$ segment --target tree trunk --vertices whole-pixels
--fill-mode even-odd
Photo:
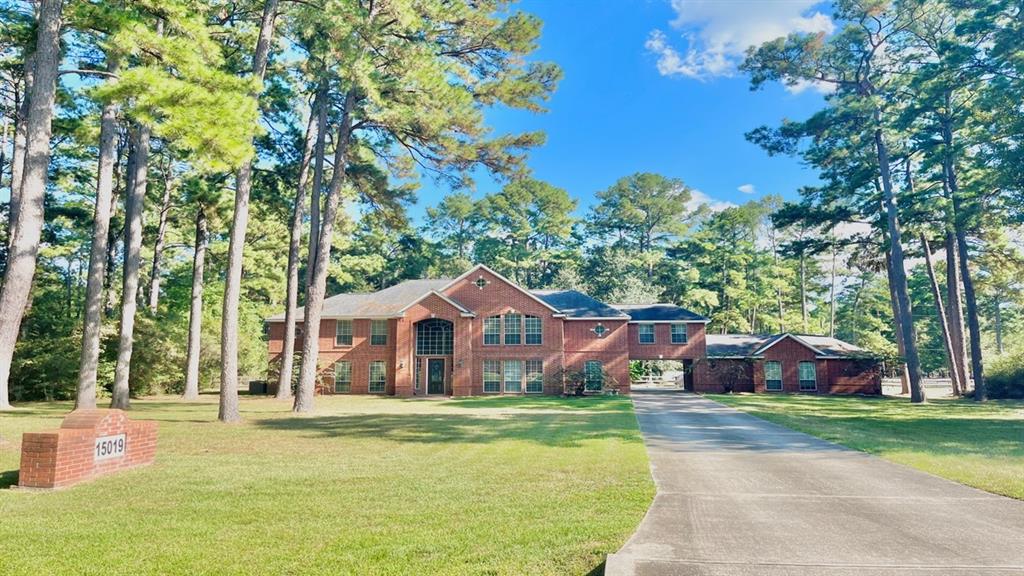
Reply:
[[[997,355],[1001,355],[1004,353],[1003,334],[1003,325],[1001,313],[1001,301],[997,292],[994,302],[993,315]]]
[[[245,237],[249,216],[249,198],[252,180],[252,162],[250,158],[242,164],[237,173],[234,209],[229,244],[228,262],[223,301],[221,336],[221,374],[219,412],[218,419],[223,422],[237,422],[241,420],[238,405],[238,317]],[[267,0],[264,5],[260,31],[253,59],[253,75],[262,87],[268,60],[270,45],[273,34],[278,0]]]
[[[24,89],[21,102],[16,105],[15,127],[12,151],[9,214],[9,245],[13,240],[13,230],[20,210],[21,194],[26,157],[25,152],[27,147],[30,100],[35,74],[35,53],[26,55],[23,69],[24,79]]]
[[[837,254],[834,237],[831,248],[831,274],[830,297],[830,308],[829,331],[829,336],[834,338],[835,334],[836,302],[836,264]]]
[[[185,386],[183,396],[184,400],[194,400],[199,398],[199,372],[203,298],[203,289],[207,231],[207,224],[204,206],[200,205],[197,209],[195,228],[195,237],[191,294],[191,303],[189,321]]]
[[[800,276],[800,295],[801,303],[802,325],[802,333],[808,333],[808,310],[807,303],[806,280],[806,258],[802,251],[799,258]]]
[[[164,188],[159,216],[159,223],[154,246],[154,250],[150,275],[150,287],[148,301],[148,306],[151,313],[155,315],[158,309],[161,282],[160,271],[161,260],[165,242],[166,232],[171,201],[172,179],[170,172],[170,160],[163,176],[164,182]]]
[[[970,388],[965,339],[965,331],[963,314],[958,252],[955,234],[950,224],[945,233],[946,269],[947,315],[955,358],[954,365],[958,373],[958,378],[961,384],[962,393],[966,394]]]
[[[874,131],[874,140],[878,160],[883,192],[883,196],[892,262],[892,276],[895,284],[894,289],[900,309],[901,323],[900,329],[903,336],[905,356],[910,382],[911,402],[918,403],[925,401],[924,389],[921,384],[920,364],[913,323],[910,313],[910,304],[904,260],[901,232],[898,216],[898,212],[892,183],[888,151],[881,126],[880,112],[876,108],[875,115],[876,127]]]
[[[34,59],[34,78],[31,90],[26,96],[29,100],[26,118],[26,141],[18,211],[11,234],[11,246],[0,299],[0,410],[9,408],[9,380],[11,364],[22,318],[29,300],[44,219],[44,200],[50,154],[50,143],[58,66],[60,57],[61,0],[40,0]]]
[[[130,180],[131,187],[125,193],[125,228],[123,282],[118,354],[112,393],[111,407],[125,409],[129,407],[130,390],[129,386],[131,357],[133,352],[135,315],[138,303],[138,292],[143,226],[142,221],[145,197],[148,180],[148,170],[150,129],[143,125],[136,125],[131,131],[134,153],[134,160],[128,164],[132,174]]]
[[[314,154],[323,155],[323,149],[316,149],[316,144],[321,141],[317,134],[321,112],[326,112],[326,104],[323,91],[317,91],[307,129],[297,186],[289,235],[289,246],[287,270],[287,281],[285,315],[285,329],[282,352],[281,365],[276,396],[279,400],[292,397],[291,389],[295,340],[296,311],[298,298],[298,280],[299,254],[303,223],[304,206],[307,193],[311,159]]]
[[[317,152],[314,156],[314,170],[310,201],[310,230],[306,272],[305,278],[307,287],[313,282],[313,267],[315,256],[318,252],[321,200],[321,193],[323,189],[324,159],[326,142],[327,120],[327,111],[324,107],[318,115],[317,134],[315,148]],[[318,90],[324,93],[323,98],[327,98],[328,85],[327,81],[323,80]]]
[[[86,289],[86,298],[84,310],[82,345],[75,408],[96,408],[96,386],[102,322],[103,302],[109,234],[109,227],[112,210],[115,165],[117,160],[117,106],[113,103],[108,103],[101,109],[97,187],[92,240]],[[116,73],[117,65],[113,61],[108,67],[109,72]]]
[[[953,394],[957,396],[961,395],[962,385],[955,364],[955,356],[954,347],[949,328],[947,316],[945,311],[939,284],[936,277],[931,251],[926,235],[922,233],[920,237],[935,306],[945,348],[947,363],[951,378]]]
[[[337,133],[334,157],[332,179],[328,190],[316,255],[309,257],[313,267],[313,282],[307,286],[303,338],[302,362],[300,367],[299,384],[293,408],[295,412],[312,412],[318,366],[319,328],[325,291],[334,221],[339,207],[342,186],[346,178],[347,152],[350,139],[352,122],[351,113],[355,103],[355,93],[350,89],[345,98],[342,118]]]
[[[894,334],[897,346],[897,352],[901,359],[899,368],[901,387],[901,394],[909,394],[910,389],[909,384],[909,374],[906,363],[901,360],[905,357],[905,347],[903,339],[902,322],[903,315],[901,314],[899,302],[894,289],[895,285],[895,281],[893,278],[893,271],[891,254],[885,249],[887,280],[889,288],[891,307],[893,315]]]

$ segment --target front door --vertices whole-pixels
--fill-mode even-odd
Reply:
[[[445,385],[444,378],[445,360],[440,358],[432,358],[427,360],[427,394],[444,394]]]

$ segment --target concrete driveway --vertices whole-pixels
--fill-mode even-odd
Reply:
[[[609,556],[605,574],[765,576],[929,575],[1024,575],[1024,502],[989,494],[786,429],[692,394],[649,391],[632,395],[650,458],[658,495],[637,531],[619,552]]]

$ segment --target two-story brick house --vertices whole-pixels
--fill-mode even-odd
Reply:
[[[562,379],[567,372],[583,373],[588,387],[599,389],[605,379],[612,379],[623,393],[629,393],[629,360],[681,360],[687,368],[687,389],[712,392],[732,387],[732,371],[712,368],[705,335],[706,318],[674,305],[608,305],[575,290],[526,290],[485,266],[479,264],[458,278],[411,280],[374,293],[342,294],[326,299],[319,331],[320,357],[320,393],[374,393],[401,396],[511,394],[561,394]],[[283,346],[284,314],[267,318],[272,364],[279,364]],[[832,392],[827,371],[819,392]],[[757,370],[750,369],[750,389],[756,389]],[[733,364],[736,358],[718,358],[713,365]],[[751,366],[763,361],[764,355],[751,354]],[[844,354],[861,351],[845,343]],[[842,392],[867,392],[848,385]],[[820,350],[810,352],[816,359]]]

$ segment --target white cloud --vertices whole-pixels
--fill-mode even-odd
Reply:
[[[835,85],[826,82],[797,79],[794,83],[784,85],[785,89],[792,94],[800,94],[807,90],[812,90],[821,94],[829,94],[835,91]]]
[[[756,192],[756,188],[752,183],[748,183],[738,186],[737,190],[745,194],[752,194]]]
[[[698,79],[732,74],[748,48],[794,32],[831,33],[834,29],[834,23],[828,15],[814,9],[822,0],[670,0],[677,17],[669,24],[680,33],[686,49],[678,50],[662,30],[652,30],[645,44],[647,50],[658,57],[657,66],[659,73],[666,76],[678,75]]]
[[[715,199],[709,196],[705,193],[694,188],[691,192],[691,198],[687,204],[687,209],[692,212],[702,205],[706,205],[712,212],[719,212],[727,208],[737,207],[735,203]]]

